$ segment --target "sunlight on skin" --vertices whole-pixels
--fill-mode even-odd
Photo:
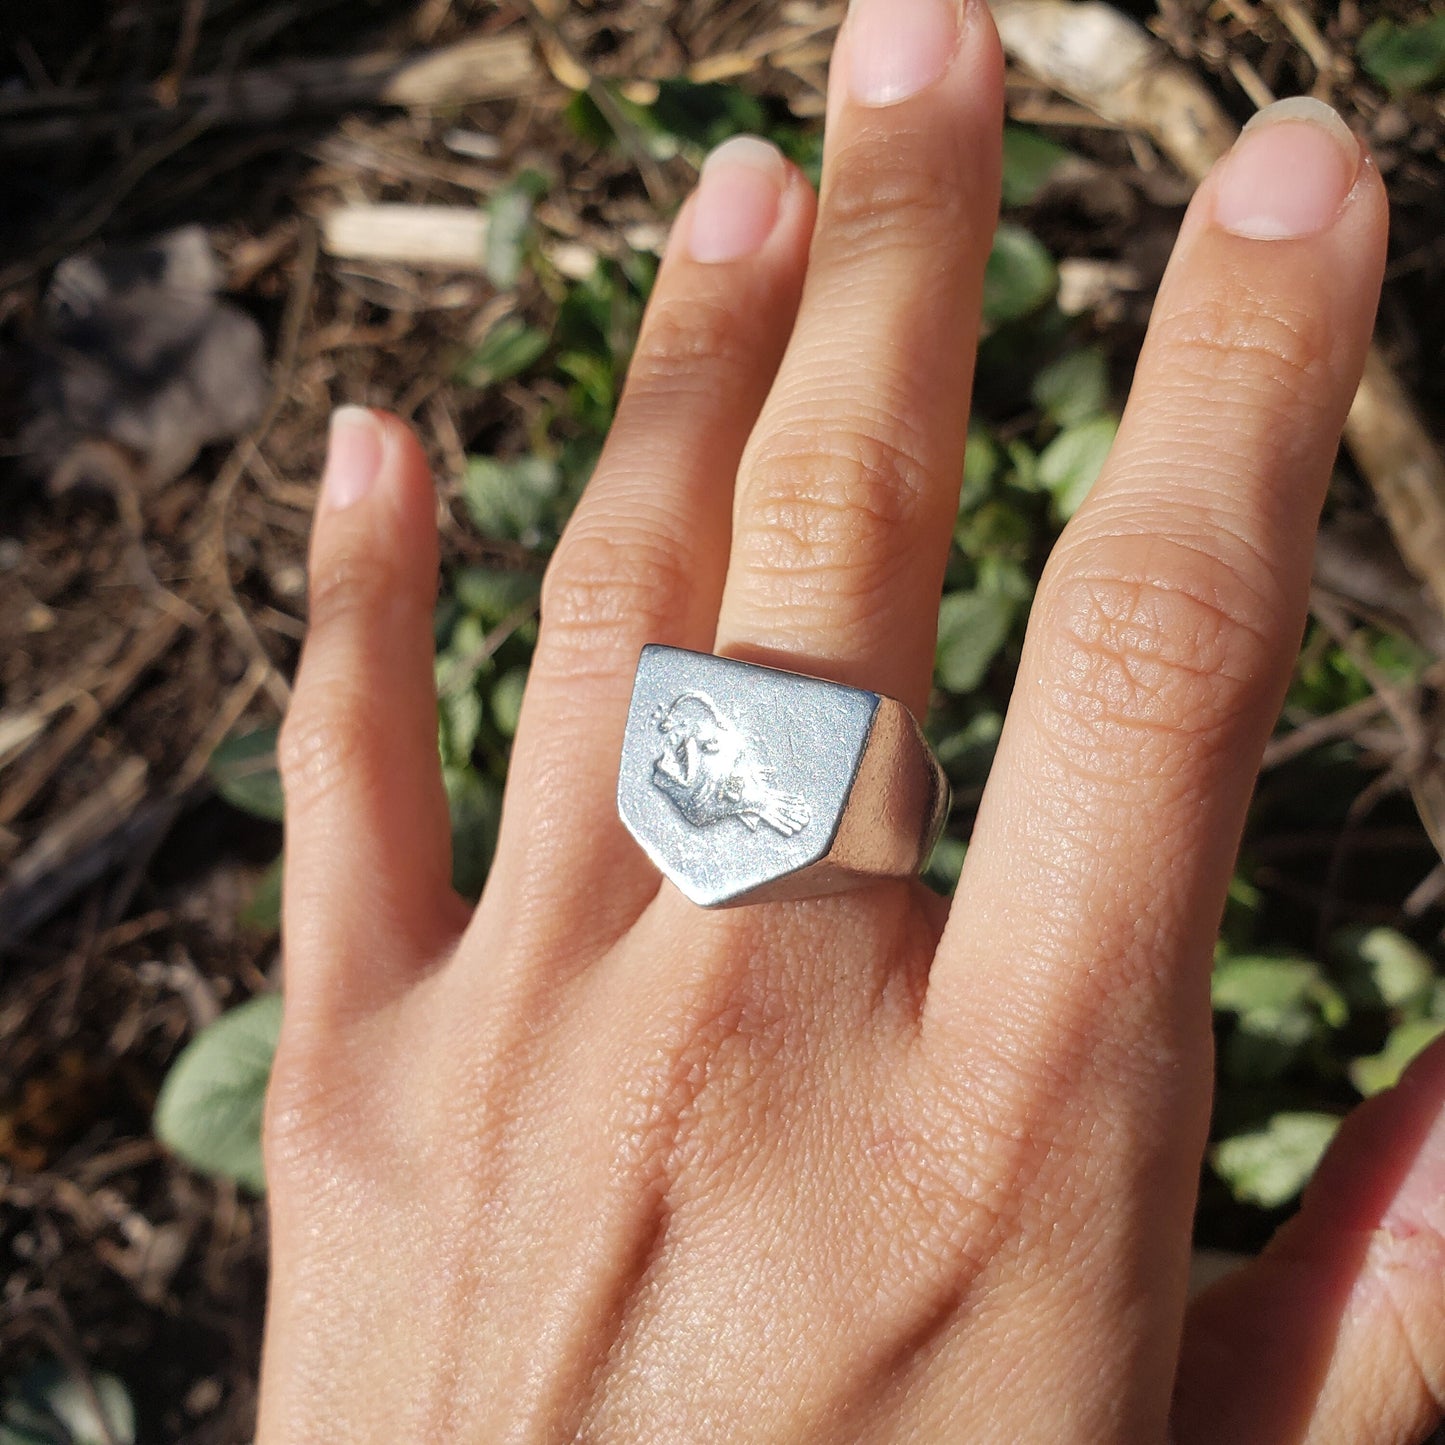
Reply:
[[[701,914],[659,881],[615,817],[616,764],[635,662],[645,642],[724,652],[927,702],[938,599],[957,500],[982,279],[997,210],[1003,63],[986,9],[949,0],[857,0],[839,43],[821,199],[760,141],[715,156],[674,232],[612,439],[549,574],[496,867],[469,922],[449,894],[431,686],[432,491],[416,443],[393,418],[342,417],[313,542],[313,627],[281,756],[288,787],[287,1014],[268,1114],[275,1250],[260,1445],[317,1441],[1163,1441],[1180,1360],[1191,1218],[1209,1098],[1209,956],[1251,785],[1288,676],[1305,604],[1313,526],[1370,331],[1384,257],[1385,199],[1372,164],[1327,118],[1293,108],[1250,130],[1190,208],[1110,464],[1057,550],[1040,592],[1016,696],[950,921],[922,887],[894,882],[827,899]],[[1252,1440],[1249,1411],[1231,1436],[1209,1433],[1225,1399],[1331,1399],[1296,1432],[1313,1444],[1415,1437],[1429,1394],[1391,1383],[1440,1377],[1426,1269],[1392,1267],[1401,1331],[1366,1335],[1334,1295],[1319,1331],[1320,1291],[1295,1288],[1268,1258],[1200,1305],[1173,1424],[1179,1439]],[[1402,1130],[1392,1160],[1348,1156],[1379,1187],[1360,1217],[1317,1216],[1310,1250],[1413,1208],[1442,1166],[1407,1118],[1438,1114],[1445,1084],[1438,1054],[1375,1107],[1377,1126]],[[1248,1310],[1306,1348],[1209,1374],[1210,1340],[1242,1329]],[[1421,1212],[1404,1248],[1414,1262],[1437,1258],[1436,1220]]]

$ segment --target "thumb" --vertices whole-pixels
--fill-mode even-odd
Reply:
[[[288,804],[284,901],[288,1015],[337,1016],[379,1002],[447,944],[463,920],[460,902],[450,890],[450,831],[438,756],[433,634],[438,562],[434,491],[424,453],[412,432],[400,420],[357,408],[342,408],[333,419],[330,450],[313,529],[309,634],[279,753]]]
[[[1347,1120],[1306,1194],[1300,1213],[1283,1228],[1260,1258],[1199,1296],[1188,1318],[1175,1403],[1175,1445],[1281,1445],[1359,1445],[1415,1445],[1445,1415],[1445,1046],[1442,1042],[1416,1061],[1396,1089],[1367,1101]]]

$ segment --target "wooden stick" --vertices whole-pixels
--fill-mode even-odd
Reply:
[[[415,205],[407,203],[355,204],[339,206],[322,217],[321,240],[325,253],[343,261],[385,263],[459,271],[478,271],[484,269],[489,222],[485,212],[470,206]],[[541,250],[562,275],[572,280],[583,280],[593,272],[599,255],[583,243],[544,239]],[[348,332],[348,344],[355,344],[355,332]],[[635,249],[647,249],[635,243],[637,238],[629,233]]]
[[[393,204],[355,205],[341,206],[327,213],[322,220],[322,246],[328,255],[354,260],[385,261],[462,270],[481,270],[485,262],[489,217],[477,207]]]

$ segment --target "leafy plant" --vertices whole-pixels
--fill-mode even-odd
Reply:
[[[1210,1158],[1213,1168],[1229,1185],[1237,1200],[1266,1209],[1275,1209],[1293,1199],[1306,1184],[1337,1131],[1340,1122],[1337,1116],[1308,1112],[1283,1112],[1273,1115],[1263,1127],[1232,1136],[1213,1147]]]
[[[281,781],[276,766],[277,727],[270,727],[228,739],[210,758],[209,775],[221,796],[241,811],[264,820],[278,822],[283,818],[284,804]]]
[[[1052,497],[1052,514],[1058,523],[1069,520],[1082,504],[1104,466],[1117,434],[1118,422],[1113,416],[1100,415],[1077,421],[1058,434],[1038,457],[1036,480]]]
[[[529,169],[523,171],[494,195],[489,205],[485,267],[489,279],[498,290],[510,290],[518,283],[536,244],[534,217],[536,204],[550,189],[550,179],[537,170]]]
[[[1213,975],[1211,995],[1215,1013],[1235,1016],[1236,1026],[1226,1037],[1221,1056],[1221,1070],[1228,1081],[1256,1083],[1279,1079],[1332,1031],[1341,1027],[1349,1016],[1345,999],[1316,964],[1304,958],[1262,956],[1233,956],[1222,950]]]
[[[542,358],[550,343],[549,334],[512,315],[499,321],[476,348],[458,364],[456,378],[461,384],[481,389],[495,385],[521,375]]]
[[[230,1179],[257,1193],[265,1189],[261,1147],[261,1130],[265,1096],[280,1029],[281,997],[267,994],[230,1011],[200,1033],[182,1053],[165,1080],[155,1108],[154,1126],[158,1137],[182,1159],[204,1173]]]
[[[1037,199],[1072,154],[1065,147],[1033,130],[1016,124],[1005,125],[1003,141],[1002,200],[1005,208],[1027,207]]]
[[[1058,272],[1053,257],[1031,232],[1016,224],[1005,222],[1000,225],[984,275],[983,314],[985,321],[994,325],[1018,320],[1035,312],[1054,297],[1058,284]]]
[[[1362,1096],[1367,1097],[1394,1087],[1407,1067],[1431,1044],[1445,1032],[1445,1021],[1433,1018],[1406,1020],[1391,1031],[1382,1050],[1378,1054],[1357,1058],[1350,1064],[1349,1077]]]
[[[625,253],[603,260],[581,281],[557,275],[541,242],[537,210],[549,180],[525,171],[491,201],[487,264],[492,280],[515,304],[455,369],[460,384],[484,390],[522,377],[530,389],[523,445],[469,459],[462,498],[477,531],[535,559],[517,570],[457,566],[445,580],[436,620],[438,745],[452,816],[455,885],[467,897],[480,895],[494,852],[502,795],[533,654],[540,574],[589,478],[611,424],[656,271],[655,257]],[[989,775],[1037,581],[1054,540],[1093,486],[1118,430],[1117,361],[1086,318],[1067,317],[1057,305],[1058,264],[1039,236],[1041,207],[1070,152],[1038,133],[1010,125],[1004,141],[1005,210],[985,275],[985,329],[960,499],[940,609],[935,692],[927,730],[965,811]],[[1307,1180],[1343,1113],[1356,1098],[1387,1088],[1445,1025],[1445,990],[1432,957],[1394,930],[1341,931],[1318,960],[1246,858],[1231,888],[1212,984],[1220,1067],[1210,1187],[1237,1216],[1286,1206]],[[587,94],[569,106],[572,125],[594,144],[700,163],[709,148],[738,133],[765,133],[817,180],[820,132],[734,86],[662,83],[648,101],[613,90],[605,114]],[[277,1020],[280,1003],[271,999],[236,1026],[224,1018],[183,1054],[175,1075],[204,1083],[202,1064],[240,1044],[249,1064],[219,1081],[209,1108],[204,1089],[167,1080],[157,1126],[193,1164],[259,1185],[259,1127],[267,1041],[246,1031]],[[1302,779],[1266,780],[1254,817],[1339,823],[1360,788],[1353,743],[1343,738],[1306,764]],[[1370,679],[1329,635],[1311,628],[1290,691],[1286,715],[1301,721],[1335,712],[1372,694]],[[1438,83],[1445,36],[1439,16],[1414,28],[1378,21],[1361,42],[1360,63],[1396,94]],[[225,798],[257,816],[279,820],[283,809],[272,731],[229,741],[213,759],[212,777]],[[1418,650],[1381,631],[1367,635],[1373,665],[1408,686],[1424,664]],[[940,842],[925,876],[941,892],[955,887],[967,845],[952,833]],[[275,927],[279,917],[279,864],[265,879],[246,915],[257,926]],[[176,1119],[209,1118],[193,1138]],[[180,1107],[190,1091],[203,1102]]]
[[[1008,638],[1017,610],[1015,602],[1000,593],[979,589],[974,591],[952,593],[945,597],[940,612],[936,675],[943,686],[956,693],[970,693],[979,686],[994,658]]]
[[[1445,79],[1445,13],[1438,13],[1412,23],[1401,23],[1388,18],[1377,19],[1366,29],[1359,42],[1357,53],[1361,66],[1393,95],[1400,96],[1439,86]]]

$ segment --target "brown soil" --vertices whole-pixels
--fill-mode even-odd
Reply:
[[[383,48],[424,48],[537,23],[532,12],[483,3],[213,0],[189,56],[179,46],[185,2],[110,7],[64,1],[0,17],[0,425],[18,419],[43,284],[54,261],[81,248],[199,221],[212,228],[237,300],[266,327],[283,398],[254,460],[219,448],[165,488],[51,494],[12,451],[0,466],[0,720],[42,709],[43,732],[0,767],[0,881],[45,837],[64,836],[85,801],[113,791],[107,821],[62,847],[25,925],[0,917],[0,1374],[46,1352],[116,1371],[136,1393],[144,1439],[235,1445],[251,1440],[265,1277],[264,1205],[182,1168],[151,1140],[150,1113],[169,1062],[200,1026],[275,979],[275,942],[235,921],[278,843],[276,829],[244,819],[208,793],[202,765],[227,731],[278,720],[305,624],[305,539],[328,411],[342,400],[389,405],[418,421],[441,478],[448,555],[531,567],[532,559],[481,542],[460,522],[456,482],[468,451],[520,451],[541,399],[515,384],[481,394],[453,383],[454,362],[510,304],[476,274],[423,275],[399,266],[344,266],[315,253],[314,220],[330,203],[358,198],[476,204],[525,164],[544,163],[562,177],[543,220],[557,236],[606,256],[691,184],[681,161],[642,179],[627,156],[583,143],[562,118],[568,95],[543,66],[529,94],[429,116],[370,109],[205,131],[181,145],[182,114],[10,154],[6,100],[40,83],[117,97],[191,76]],[[1442,415],[1445,284],[1438,101],[1391,102],[1343,68],[1330,93],[1373,140],[1397,208],[1382,335],[1428,416]],[[674,76],[698,60],[745,53],[758,36],[813,7],[772,0],[610,0],[569,9],[562,34],[595,73],[629,80]],[[1176,179],[1123,136],[1082,129],[1059,134],[1118,176],[1127,209],[1114,218],[1063,204],[1036,219],[1043,238],[1061,255],[1125,257],[1157,279],[1182,194]],[[1266,6],[1163,1],[1131,7],[1208,75],[1236,114],[1248,114],[1239,63],[1280,93],[1315,87],[1318,69]],[[818,7],[818,62],[737,63],[738,82],[814,118],[833,6]],[[1347,56],[1365,8],[1304,3],[1335,55]],[[1108,340],[1125,371],[1147,308],[1147,292],[1122,311]],[[1429,842],[1405,812],[1401,848],[1417,879],[1432,866]],[[491,140],[485,160],[461,155],[444,140],[457,127]],[[1360,896],[1379,904],[1378,856],[1353,881]]]

